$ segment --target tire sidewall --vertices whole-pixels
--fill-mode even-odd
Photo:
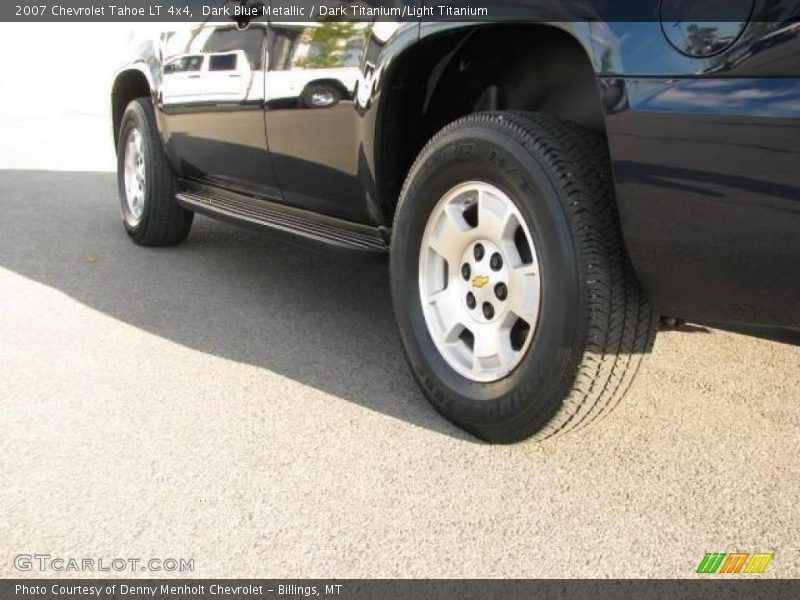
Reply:
[[[480,428],[482,435],[490,435],[492,426],[505,429],[510,419],[527,423],[534,419],[544,422],[556,412],[572,381],[577,364],[575,349],[579,347],[583,308],[579,291],[579,269],[568,221],[556,186],[534,155],[504,132],[494,128],[472,125],[450,131],[425,149],[412,170],[398,209],[392,244],[392,280],[398,324],[413,374],[434,406],[448,417],[468,429]],[[475,180],[490,183],[505,192],[518,208],[531,233],[541,269],[541,298],[539,318],[531,344],[519,365],[507,376],[495,382],[479,383],[465,378],[448,365],[434,344],[426,325],[419,293],[419,256],[422,236],[431,212],[444,194],[458,184]]]

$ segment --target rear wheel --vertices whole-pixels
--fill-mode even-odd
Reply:
[[[166,246],[179,244],[188,236],[193,220],[193,213],[179,205],[175,199],[176,179],[160,141],[152,105],[148,99],[141,98],[132,101],[127,107],[122,119],[118,139],[118,183],[124,227],[133,241],[142,246]]]
[[[466,117],[446,127],[426,146],[411,169],[400,198],[393,234],[391,274],[395,310],[408,362],[417,381],[435,408],[452,421],[490,442],[512,442],[534,435],[541,439],[585,425],[614,406],[625,393],[653,339],[655,320],[628,263],[618,224],[608,160],[603,140],[579,127],[538,114],[486,113]]]
[[[309,108],[327,108],[336,105],[341,99],[342,95],[340,91],[331,85],[321,84],[311,84],[303,92],[301,98],[303,105]]]

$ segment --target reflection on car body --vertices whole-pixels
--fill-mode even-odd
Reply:
[[[262,95],[260,91],[263,87],[263,73],[252,70],[246,55],[241,49],[229,52],[212,53],[179,56],[165,63],[162,90],[162,101],[167,105],[175,103],[230,102],[248,102],[261,99]]]
[[[267,103],[274,103],[289,99],[296,100],[296,106],[310,108],[325,108],[333,106],[343,99],[351,100],[360,74],[360,48],[363,44],[364,34],[367,24],[359,23],[312,22],[308,23],[282,23],[274,27],[275,37],[270,55],[270,76],[267,81],[266,94]]]

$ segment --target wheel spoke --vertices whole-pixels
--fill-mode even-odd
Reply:
[[[478,199],[478,225],[476,229],[476,235],[499,242],[513,237],[516,219],[513,209],[509,202],[485,190],[481,190]]]
[[[502,327],[498,322],[479,325],[471,329],[474,337],[474,345],[473,368],[479,371],[488,370],[505,375],[509,370],[509,366],[514,353],[509,344],[505,340],[508,336],[507,328]]]
[[[125,159],[126,165],[131,171],[135,171],[135,148],[132,141],[129,141],[126,151],[126,155]]]
[[[483,359],[494,357],[499,354],[499,347],[497,329],[489,325],[484,325],[473,328],[474,342],[474,353],[476,358]]]
[[[529,264],[510,269],[509,290],[509,309],[530,324],[538,313],[540,296],[539,275],[538,270],[535,265]]]
[[[439,327],[439,333],[442,337],[444,342],[449,344],[457,341],[459,336],[465,325],[465,316],[463,307],[459,299],[453,291],[445,289],[437,292],[428,297],[428,302],[437,318],[437,323]]]
[[[464,219],[462,211],[456,206],[450,205],[442,212],[436,225],[430,246],[434,251],[447,261],[451,270],[456,268],[464,248],[468,242],[466,237],[471,228]]]

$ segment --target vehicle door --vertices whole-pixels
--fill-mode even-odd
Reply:
[[[272,198],[279,196],[268,153],[264,117],[264,75],[266,66],[267,32],[266,22],[253,21],[245,31],[228,21],[192,25],[162,36],[161,45],[163,72],[159,98],[159,113],[167,151],[182,176],[216,186]]]
[[[360,175],[366,168],[365,151],[361,143],[364,127],[364,113],[354,101],[366,74],[368,53],[374,23],[363,21],[330,21],[328,17],[302,22],[285,22],[271,16],[270,25],[272,39],[266,82],[266,121],[271,156],[284,199],[287,203],[349,220],[367,222],[372,216]],[[366,0],[358,4],[368,7],[401,5],[408,0]],[[272,0],[272,7],[291,6],[291,0]],[[327,6],[336,5],[336,0],[327,0]],[[340,2],[347,7],[352,3]]]

